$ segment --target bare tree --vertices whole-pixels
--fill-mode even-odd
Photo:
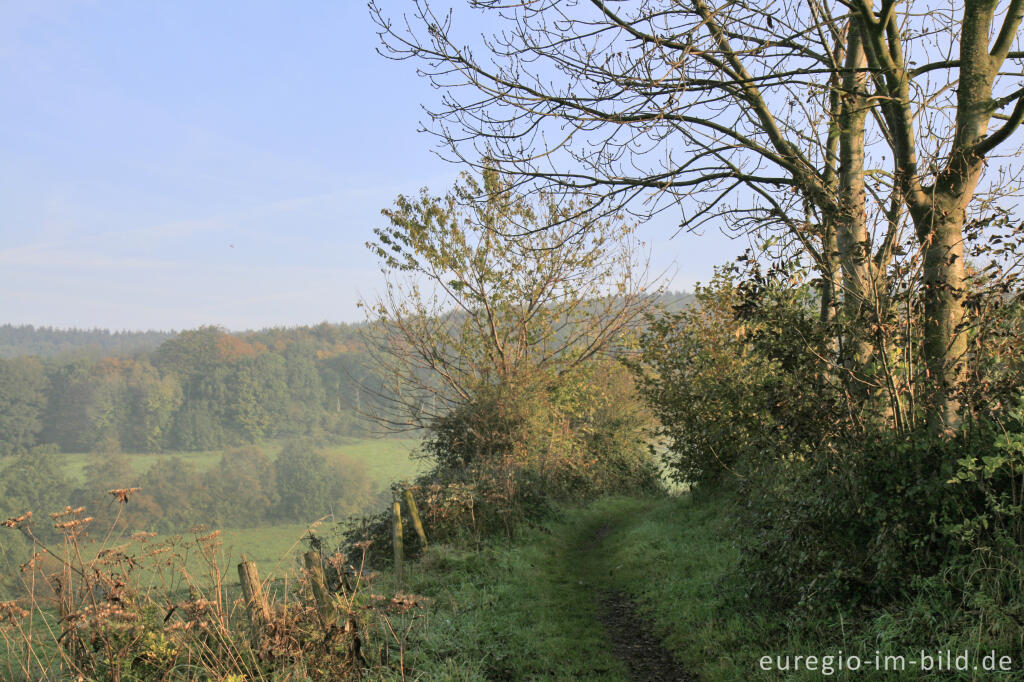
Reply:
[[[823,0],[727,1],[715,7],[706,0],[469,0],[468,7],[485,12],[496,29],[469,48],[456,37],[456,14],[435,12],[428,0],[414,0],[414,11],[396,24],[371,2],[388,57],[417,59],[422,71],[444,92],[439,106],[429,109],[433,129],[451,159],[472,163],[485,156],[525,185],[583,193],[604,213],[627,209],[644,216],[675,205],[686,228],[713,221],[728,230],[773,229],[789,236],[821,273],[823,321],[839,313],[849,331],[837,344],[838,362],[854,385],[867,382],[863,369],[879,351],[869,332],[871,312],[885,307],[886,273],[909,219],[923,262],[923,351],[929,386],[928,419],[935,433],[947,433],[959,424],[955,387],[962,377],[965,337],[963,229],[977,192],[994,193],[999,187],[981,184],[985,161],[1004,145],[1024,117],[1024,90],[1003,64],[1023,56],[1014,51],[1024,1],[969,0],[962,5],[913,2],[850,0],[832,6]],[[1005,119],[997,132],[988,132],[991,119]]]

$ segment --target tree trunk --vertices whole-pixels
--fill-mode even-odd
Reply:
[[[963,301],[965,278],[962,230],[964,222],[964,210],[942,209],[957,201],[936,201],[936,218],[932,221],[931,232],[924,245],[924,314],[923,349],[929,382],[928,421],[930,431],[935,435],[948,436],[960,425],[959,403],[956,397],[956,388],[965,375],[963,362],[967,347],[967,338],[964,328],[964,312]]]
[[[994,80],[1005,55],[989,55],[989,43],[995,3],[990,0],[968,0],[965,6],[960,49],[960,77],[958,81],[955,135],[947,166],[937,177],[934,186],[918,193],[920,198],[911,211],[924,259],[924,313],[923,350],[929,380],[928,425],[932,434],[947,437],[960,425],[960,407],[955,390],[965,375],[964,359],[967,347],[963,301],[965,284],[963,230],[967,217],[966,210],[974,196],[983,169],[985,149],[978,146],[986,137],[994,106],[992,91]],[[1009,15],[1003,28],[1012,37],[1019,23],[1019,7]]]
[[[837,242],[842,274],[842,303],[844,330],[842,363],[849,372],[851,394],[861,397],[866,396],[868,386],[863,377],[863,371],[871,356],[872,349],[864,334],[865,312],[871,294],[870,249],[866,221],[866,194],[864,176],[865,151],[864,146],[865,122],[869,107],[867,91],[866,59],[859,27],[851,21],[848,39],[842,84],[840,130]]]

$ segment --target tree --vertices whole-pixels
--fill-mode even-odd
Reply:
[[[371,12],[381,28],[387,56],[418,59],[421,70],[445,93],[439,106],[429,109],[433,129],[452,159],[478,164],[481,157],[515,177],[516,183],[588,194],[603,213],[627,208],[646,215],[676,204],[683,226],[694,227],[711,220],[733,231],[771,229],[798,246],[820,272],[823,322],[841,317],[835,363],[852,388],[873,382],[865,368],[885,354],[871,330],[886,312],[886,272],[896,252],[910,245],[924,263],[916,286],[923,303],[922,345],[928,394],[927,418],[934,433],[949,433],[959,422],[956,389],[964,374],[966,341],[964,229],[970,218],[992,208],[991,198],[1006,188],[998,172],[984,185],[984,167],[999,149],[1012,179],[1020,169],[1006,143],[1024,118],[1024,90],[1003,63],[1024,57],[1013,50],[1024,9],[1022,1],[967,0],[962,6],[856,0],[833,7],[819,1],[772,3],[642,0],[638,2],[469,0],[468,6],[486,12],[497,29],[478,44],[483,58],[456,36],[454,14],[436,14],[427,0],[415,0],[413,15],[394,23],[372,2]],[[903,237],[908,221],[913,227],[912,242]],[[1004,121],[994,133],[988,130],[993,119]]]
[[[257,526],[265,522],[268,515],[276,502],[276,484],[274,478],[274,463],[260,448],[252,446],[237,448],[229,448],[224,451],[216,468],[206,473],[209,487],[213,493],[212,511],[214,518],[210,520],[223,527],[240,527]]]
[[[270,437],[281,422],[287,403],[287,376],[284,358],[278,355],[265,353],[254,357],[245,357],[234,363],[228,385],[230,426],[246,441],[253,442]]]
[[[37,359],[24,357],[8,360],[0,359],[0,435],[0,456],[6,456],[29,448],[37,444],[39,435],[43,427],[42,419],[46,403],[47,380],[41,364]]]
[[[618,218],[591,220],[578,204],[542,194],[531,200],[516,193],[500,173],[485,169],[481,183],[467,173],[444,198],[423,191],[416,200],[400,196],[394,208],[383,212],[391,225],[375,230],[376,240],[367,245],[381,260],[387,283],[386,296],[368,307],[367,345],[378,376],[392,379],[377,401],[386,411],[375,415],[389,427],[427,429],[424,450],[435,466],[419,482],[446,491],[432,497],[426,515],[445,526],[469,523],[476,532],[512,531],[518,520],[538,516],[551,499],[580,499],[611,490],[648,489],[657,478],[647,446],[652,419],[634,395],[632,383],[611,357],[627,349],[632,334],[652,300],[633,227]],[[450,503],[462,510],[468,490],[476,511],[467,518],[446,515]],[[511,233],[529,231],[529,239]]]
[[[91,364],[81,358],[66,364],[51,368],[48,373],[49,383],[49,391],[44,419],[43,441],[56,443],[62,452],[81,452],[89,449],[88,436],[90,425],[86,407],[89,403],[91,394],[90,382]]]
[[[155,452],[164,450],[170,443],[172,426],[175,414],[182,404],[183,396],[180,384],[175,376],[171,374],[163,376],[151,365],[144,361],[136,361],[131,365],[127,380],[127,387],[130,397],[131,416],[125,426],[123,439],[126,449],[137,452]]]
[[[288,398],[285,417],[281,418],[280,426],[284,433],[295,436],[315,434],[323,428],[326,394],[315,360],[316,354],[311,344],[302,343],[289,346],[284,355],[287,372]]]
[[[277,491],[276,517],[282,520],[308,522],[329,514],[341,516],[358,512],[369,499],[369,480],[360,464],[344,458],[340,461],[330,461],[307,441],[296,440],[286,443],[273,465]]]
[[[51,529],[46,515],[64,508],[68,500],[69,484],[63,472],[59,455],[53,446],[40,446],[24,452],[7,461],[0,471],[0,513],[6,512],[8,516],[20,514],[31,510],[35,515],[37,531],[48,533]]]
[[[609,349],[642,313],[648,299],[646,273],[631,226],[612,220],[585,221],[579,206],[542,195],[534,204],[513,192],[506,179],[494,171],[485,171],[482,184],[468,174],[444,197],[431,196],[425,189],[417,198],[399,197],[394,208],[383,211],[391,225],[375,230],[376,240],[367,245],[380,258],[387,281],[386,295],[368,307],[367,344],[379,376],[391,380],[377,399],[385,404],[376,417],[393,427],[424,427],[472,401],[482,387],[522,385],[543,373],[555,377],[567,374]],[[513,224],[533,232],[529,240],[516,239],[506,233]]]
[[[160,457],[141,478],[139,486],[141,490],[136,499],[131,500],[134,504],[147,510],[147,520],[153,528],[165,532],[177,531],[208,522],[212,516],[211,510],[214,505],[213,492],[208,486],[205,478],[192,462],[176,457],[165,458]],[[132,513],[138,513],[138,509],[132,509]]]

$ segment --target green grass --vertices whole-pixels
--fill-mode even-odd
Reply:
[[[229,580],[238,581],[234,571],[242,553],[255,562],[262,576],[280,579],[294,574],[298,555],[306,545],[298,540],[308,531],[304,524],[279,524],[247,529],[223,529],[219,541],[222,546],[218,553],[219,564],[230,572]],[[415,438],[395,439],[355,439],[325,448],[324,453],[329,459],[346,457],[363,464],[375,490],[386,490],[392,481],[412,478],[423,469],[423,460],[412,460],[409,455],[421,442]],[[197,452],[134,453],[126,455],[137,472],[144,473],[160,458],[178,457],[202,470],[210,469],[220,461],[222,450]],[[181,542],[175,543],[175,551],[187,553],[186,568],[195,575],[204,575],[207,568],[188,533],[183,533]],[[85,467],[102,454],[90,453],[61,454],[65,472],[72,480],[81,481]],[[83,546],[83,550],[94,554],[102,549],[103,533]],[[133,552],[139,549],[136,543],[131,543],[125,538],[113,538],[105,546],[127,544]],[[276,457],[281,448],[280,444],[271,442],[260,445],[272,457]],[[164,542],[175,536],[171,534],[150,539],[149,543]],[[321,525],[320,530],[327,531],[327,525]]]
[[[686,669],[699,673],[703,679],[752,679],[754,655],[763,651],[765,628],[756,619],[727,607],[719,582],[733,570],[738,556],[727,536],[728,521],[713,507],[700,507],[683,497],[605,499],[586,507],[569,509],[547,528],[525,529],[514,543],[494,543],[476,551],[439,546],[408,567],[404,588],[431,601],[420,621],[412,626],[406,645],[407,672],[417,679],[446,679],[627,680],[627,670],[611,652],[607,634],[595,614],[598,598],[611,590],[631,593],[644,613],[655,620],[666,645]]]
[[[215,585],[221,585],[221,596],[228,605],[240,597],[237,566],[243,554],[255,563],[267,589],[278,600],[295,588],[300,554],[308,548],[301,540],[309,528],[302,524],[281,524],[262,528],[225,530],[211,538],[204,532],[162,535],[140,540],[124,536],[104,538],[84,538],[77,548],[53,547],[59,555],[69,554],[68,563],[74,567],[93,560],[101,550],[111,550],[134,560],[129,580],[133,588],[163,607],[201,595],[213,601],[217,600]],[[24,677],[23,669],[30,667],[35,670],[57,664],[56,638],[66,627],[53,606],[43,600],[32,609],[31,628],[25,620],[18,629],[8,628],[0,633],[0,680],[37,679]],[[25,641],[32,639],[32,654],[39,663],[30,666],[25,663]],[[47,558],[44,568],[56,571],[57,565],[52,558]],[[47,590],[43,587],[41,594],[47,596]]]
[[[421,443],[419,438],[367,438],[349,440],[323,449],[324,454],[329,458],[343,455],[363,464],[375,488],[386,489],[392,481],[413,478],[423,470],[423,461],[411,459],[409,455]],[[146,473],[159,459],[175,457],[192,464],[202,471],[215,467],[222,455],[222,450],[192,452],[132,453],[126,455],[137,473]],[[62,455],[65,473],[71,480],[80,482],[84,476],[84,471],[90,462],[104,455],[95,453],[69,453]],[[272,459],[279,454],[282,445],[273,441],[259,445]]]
[[[422,561],[409,566],[407,579],[400,587],[430,600],[428,609],[413,626],[405,643],[406,678],[426,680],[445,679],[481,680],[500,679],[587,680],[624,680],[627,673],[622,663],[609,651],[603,627],[596,619],[592,576],[581,574],[562,544],[574,530],[561,524],[551,536],[538,530],[525,531],[514,546],[487,546],[476,552],[444,547],[432,548]]]
[[[706,682],[753,680],[895,680],[917,677],[914,670],[884,674],[868,670],[823,675],[821,670],[794,672],[764,671],[757,664],[763,656],[852,655],[871,661],[876,652],[914,656],[922,649],[970,649],[976,663],[985,652],[971,648],[973,633],[958,620],[944,621],[935,600],[924,591],[913,601],[858,615],[771,610],[740,576],[735,494],[702,497],[691,494],[637,498],[606,498],[586,506],[565,509],[544,527],[523,528],[514,542],[494,541],[477,548],[433,546],[421,560],[408,563],[403,581],[385,573],[374,580],[372,591],[376,595],[411,594],[423,607],[392,614],[366,641],[370,653],[387,649],[392,653],[381,679],[440,680],[625,680],[628,672],[611,651],[610,636],[595,616],[600,597],[612,591],[628,594],[681,666]],[[222,532],[215,555],[229,590],[237,589],[235,566],[243,552],[258,565],[262,578],[275,578],[278,591],[292,580],[306,527],[295,524]],[[202,579],[210,569],[189,533],[173,545],[191,576]],[[998,676],[967,672],[951,679],[1020,679],[1020,657],[1014,656],[1015,673]],[[141,552],[141,545],[132,544],[129,552]]]
[[[221,450],[191,452],[179,451],[156,453],[136,453],[126,454],[136,472],[142,474],[146,472],[159,460],[173,457],[178,458],[195,466],[202,471],[210,469],[218,463],[222,454]],[[73,482],[81,482],[84,478],[84,470],[91,463],[104,456],[102,453],[68,453],[62,455],[65,473]]]
[[[236,566],[241,560],[242,555],[256,564],[262,578],[282,579],[294,575],[301,553],[309,548],[300,539],[307,534],[308,526],[304,524],[279,524],[247,529],[222,529],[216,541],[217,545],[215,557],[218,565],[231,583],[237,582]],[[211,568],[208,559],[203,557],[195,540],[196,534],[179,534],[159,535],[149,540],[146,544],[165,543],[181,538],[174,543],[185,559],[184,566],[193,576],[207,576]],[[134,550],[142,549],[136,541],[129,546]]]
[[[324,454],[328,457],[342,455],[359,462],[363,463],[370,478],[376,488],[381,489],[387,488],[391,482],[414,478],[418,474],[422,472],[426,463],[419,459],[411,459],[410,454],[420,445],[421,440],[417,438],[388,438],[386,439],[357,439],[324,449]]]

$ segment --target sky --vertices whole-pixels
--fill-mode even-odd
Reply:
[[[351,0],[289,2],[156,2],[0,0],[0,146],[0,323],[119,329],[184,329],[212,323],[234,330],[362,320],[358,300],[372,300],[384,281],[365,244],[396,196],[426,186],[442,194],[461,170],[432,154],[432,138],[419,132],[423,103],[436,102],[441,95],[416,75],[413,63],[390,61],[376,54],[378,39],[364,3]],[[746,245],[715,233],[675,236],[678,216],[664,214],[639,229],[651,252],[654,271],[671,273],[670,287],[688,290]],[[411,3],[388,0],[378,3],[395,17]]]

